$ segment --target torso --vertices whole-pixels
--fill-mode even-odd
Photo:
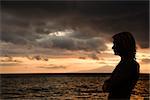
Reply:
[[[118,64],[113,72],[111,78],[110,76],[110,81],[111,83],[109,84],[113,84],[112,85],[111,89],[112,88],[111,94],[113,95],[114,94],[120,95],[121,97],[121,95],[125,96],[126,95],[130,95],[130,93],[134,87],[138,79],[139,75],[139,65],[135,60],[131,59],[132,60],[126,60],[120,61],[120,63]]]

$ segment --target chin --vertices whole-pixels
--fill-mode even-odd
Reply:
[[[114,55],[119,55],[116,53],[114,53]]]
[[[114,52],[114,55],[120,55],[116,52]]]
[[[118,55],[120,54],[116,51],[118,50],[114,50],[114,55]]]

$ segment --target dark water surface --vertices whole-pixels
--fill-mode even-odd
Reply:
[[[0,99],[13,99],[17,100],[24,99],[33,99],[37,100],[41,99],[52,100],[107,100],[108,93],[103,93],[102,90],[102,86],[104,82],[108,77],[109,79],[110,74],[101,74],[103,73],[97,74],[84,74],[86,73],[82,74],[70,73],[72,74],[5,74],[1,74],[1,90]],[[137,99],[141,100],[150,96],[149,93],[149,75],[147,74],[143,74],[142,76],[141,74],[139,81],[138,81],[136,86],[132,92],[132,97],[130,98],[134,100]]]

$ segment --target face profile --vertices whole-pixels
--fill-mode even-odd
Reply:
[[[114,54],[117,55],[121,56],[122,57],[128,57],[126,56],[135,58],[136,51],[136,47],[135,40],[131,33],[129,32],[122,32],[120,33],[119,33],[115,35],[111,38],[113,38],[113,44],[114,44],[112,48],[114,50]]]
[[[119,48],[116,42],[114,41],[113,40],[113,45],[112,49],[113,49],[115,55],[119,55]]]

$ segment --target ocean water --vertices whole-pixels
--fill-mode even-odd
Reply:
[[[19,100],[23,99],[34,100],[60,100],[107,100],[108,93],[106,93],[102,92],[102,86],[104,82],[111,75],[103,74],[75,74],[31,74],[25,75],[21,74],[9,75],[1,75],[1,82],[0,80],[1,86],[1,90],[0,99],[5,100],[10,99]],[[149,75],[141,75],[139,80],[136,85],[132,93],[131,99],[136,100],[144,100],[144,98],[148,99],[150,95],[149,94]]]

